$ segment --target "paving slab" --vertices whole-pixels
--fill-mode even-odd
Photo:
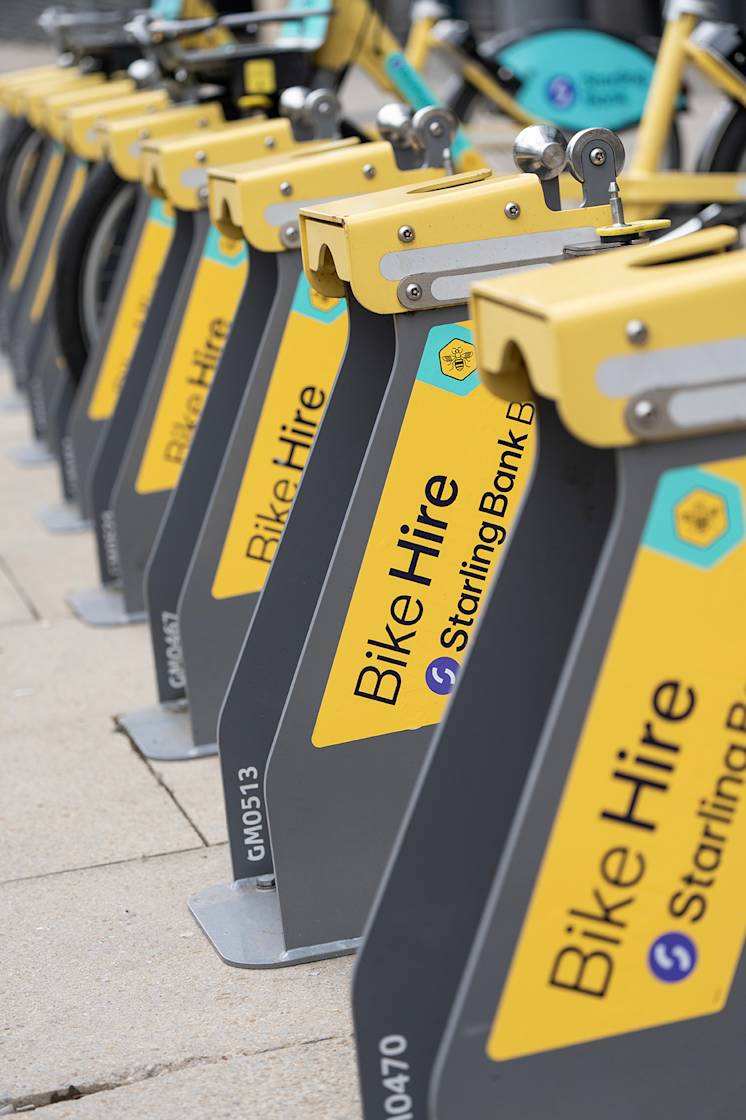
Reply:
[[[4,568],[2,558],[0,558],[0,627],[21,622],[29,622],[34,620],[34,615],[30,604],[13,581],[9,572]]]
[[[94,539],[90,532],[52,535],[39,521],[39,511],[62,501],[58,467],[54,462],[36,466],[22,466],[13,459],[12,450],[30,443],[30,426],[27,411],[0,411],[0,556],[15,581],[40,615],[50,618],[71,616],[65,597],[69,591],[98,584]],[[0,397],[9,395],[11,383],[6,371],[0,368]]]
[[[352,1040],[322,1041],[214,1063],[198,1063],[188,1068],[111,1091],[105,1091],[45,1108],[41,1115],[47,1120],[167,1120],[233,1120],[243,1116],[265,1120],[349,1120],[360,1115]]]
[[[0,881],[200,846],[203,839],[123,735],[115,733],[112,716],[118,704],[132,702],[149,668],[141,635],[126,631],[86,631],[75,619],[0,627],[0,835]]]
[[[186,907],[186,897],[198,887],[225,877],[227,854],[222,846],[0,885],[0,917],[4,956],[14,967],[0,969],[0,1005],[4,1027],[0,1071],[0,1096],[20,1107],[47,1103],[74,1086],[80,1093],[155,1077],[177,1067],[206,1064],[327,1039],[347,1038],[350,1033],[349,999],[350,959],[345,958],[277,970],[255,971],[232,969],[222,963],[195,924]],[[283,1073],[266,1086],[267,1101],[282,1092]],[[237,1115],[265,1117],[264,1111],[244,1107]],[[164,1117],[160,1105],[154,1105],[148,1115]],[[294,1118],[299,1115],[289,1103],[283,1115]],[[181,1115],[195,1115],[188,1107]]]
[[[73,617],[65,598],[71,591],[99,585],[99,579],[95,557],[95,542],[90,531],[71,534],[52,534],[42,526],[37,515],[45,508],[60,502],[59,487],[53,467],[23,468],[9,461],[0,466],[0,554],[16,580],[41,616],[49,618]]]
[[[208,844],[219,844],[227,842],[227,832],[220,766],[218,757],[206,757],[186,761],[159,763],[151,760],[150,766],[186,813]],[[229,859],[226,855],[226,877]]]

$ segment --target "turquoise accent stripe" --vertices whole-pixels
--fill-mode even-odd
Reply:
[[[151,11],[162,18],[172,20],[178,19],[181,15],[182,4],[182,0],[152,0],[150,7]]]
[[[315,16],[291,21],[283,24],[279,36],[280,40],[285,39],[297,39],[305,41],[308,46],[321,45],[326,38],[328,29],[329,16]],[[290,0],[285,10],[302,12],[306,10],[320,7],[324,5],[324,0]]]
[[[174,217],[167,212],[165,203],[161,200],[153,200],[150,205],[148,213],[148,220],[170,228],[174,227]]]
[[[314,305],[311,300],[311,288],[305,273],[301,273],[296,288],[292,303],[291,310],[306,317],[325,323],[333,322],[346,311],[346,299],[339,299],[327,310]]]
[[[412,66],[401,52],[394,52],[386,58],[384,65],[385,71],[407,103],[415,109],[423,108],[433,105],[442,105],[443,103],[434,93],[421,76]],[[465,151],[474,150],[463,129],[459,128],[453,143],[452,154],[457,161]]]

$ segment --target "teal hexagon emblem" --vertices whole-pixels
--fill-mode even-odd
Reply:
[[[342,298],[339,299],[325,296],[311,287],[304,273],[301,273],[294,295],[292,305],[293,311],[323,323],[329,323],[333,322],[346,311],[346,300]]]
[[[418,369],[417,380],[459,396],[468,396],[480,383],[472,332],[468,327],[457,323],[433,327],[429,332]]]
[[[158,199],[151,201],[148,213],[148,220],[170,228],[174,227],[175,221],[173,210],[163,201]]]
[[[222,236],[217,228],[213,226],[208,233],[203,251],[203,258],[230,268],[234,268],[244,263],[247,258],[247,247],[245,242],[241,240],[236,240]]]
[[[743,494],[740,487],[732,481],[698,468],[686,468],[667,472],[660,479],[642,539],[643,546],[703,569],[710,569],[743,542],[744,534]]]

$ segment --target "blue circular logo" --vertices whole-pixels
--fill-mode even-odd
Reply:
[[[576,99],[576,86],[572,79],[566,75],[555,75],[547,84],[547,95],[550,102],[555,108],[562,109],[568,109],[573,105]]]
[[[666,983],[677,983],[687,978],[695,969],[698,958],[696,944],[687,936],[678,932],[671,932],[660,936],[652,943],[648,956],[648,963],[651,970],[658,979]]]
[[[433,660],[427,667],[425,674],[425,680],[428,687],[432,692],[441,695],[449,694],[455,686],[460,664],[453,658],[446,656],[442,656]]]

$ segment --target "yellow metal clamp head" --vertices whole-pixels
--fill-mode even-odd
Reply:
[[[14,115],[25,116],[31,126],[41,130],[44,126],[44,116],[46,99],[56,94],[77,92],[83,102],[91,89],[100,96],[102,87],[107,84],[101,74],[87,76],[80,76],[76,78],[54,79],[35,85],[33,89],[26,87],[16,90],[12,96]],[[130,83],[129,88],[134,88],[134,83]]]
[[[347,195],[368,194],[396,184],[416,183],[432,177],[435,169],[446,162],[456,123],[447,109],[422,110],[418,115],[400,105],[395,111],[389,106],[383,112],[384,125],[379,130],[390,139],[378,143],[361,144],[355,139],[319,141],[301,145],[286,155],[229,168],[218,168],[210,178],[210,204],[212,220],[228,236],[243,236],[254,248],[269,252],[298,249],[300,245],[298,214],[301,207]],[[303,110],[299,99],[303,91],[298,91],[297,110],[303,114],[318,113],[317,91],[306,95]],[[415,142],[419,129],[428,132],[429,144]],[[316,123],[315,131],[329,131],[328,122]],[[296,131],[305,123],[290,113]],[[280,108],[288,112],[287,101]],[[325,109],[320,116],[327,117],[329,110]]]
[[[249,167],[217,169],[210,176],[210,199],[211,217],[221,231],[235,237],[238,230],[252,247],[268,252],[279,252],[300,248],[298,213],[302,206],[341,195],[367,194],[394,183],[415,183],[431,179],[434,173],[430,167],[404,171],[398,166],[392,147],[384,141],[362,144],[354,139],[303,144],[294,152],[257,161]]]
[[[226,123],[221,105],[217,102],[209,102],[202,105],[175,106],[135,115],[128,115],[123,119],[104,117],[96,121],[94,126],[98,134],[103,155],[110,163],[120,178],[134,182],[139,181],[141,169],[141,150],[143,142],[198,134],[205,129],[217,128]]]
[[[0,106],[10,113],[13,107],[13,95],[25,89],[30,90],[40,84],[55,80],[63,75],[69,75],[70,71],[55,65],[40,67],[26,68],[9,72],[0,76]],[[80,76],[77,71],[73,71],[76,77]]]
[[[157,197],[165,198],[179,209],[202,209],[208,202],[208,170],[216,165],[237,165],[253,167],[255,161],[272,153],[289,152],[306,141],[336,135],[341,110],[335,94],[327,90],[309,90],[302,87],[292,87],[284,92],[280,105],[281,118],[270,120],[255,118],[232,122],[204,137],[199,136],[161,143],[145,142],[142,147],[142,176],[146,189]]]
[[[90,161],[102,159],[101,135],[97,128],[98,122],[105,117],[115,118],[135,113],[149,112],[153,113],[169,104],[169,98],[166,90],[154,90],[132,93],[121,93],[115,97],[102,98],[85,105],[65,110],[62,115],[62,141],[78,158]]]
[[[555,401],[566,426],[582,441],[598,447],[617,447],[746,426],[746,332],[743,325],[742,299],[746,286],[746,251],[726,252],[737,243],[738,233],[730,227],[720,227],[680,238],[633,246],[536,274],[509,276],[475,284],[471,300],[482,379],[500,396],[510,398],[517,370],[525,372],[537,394]]]
[[[207,204],[207,176],[209,168],[217,164],[229,164],[266,155],[268,151],[286,151],[295,145],[291,124],[287,119],[253,119],[229,122],[223,127],[184,138],[144,141],[141,150],[141,178],[146,189],[152,196],[165,199],[178,209],[189,210],[203,209]]]
[[[64,115],[69,109],[88,105],[93,102],[101,102],[107,100],[113,84],[115,87],[113,95],[129,93],[135,88],[133,84],[123,83],[117,91],[118,83],[92,83],[89,87],[69,89],[69,88],[46,95],[40,103],[38,114],[41,128],[53,139],[60,143],[63,143]]]
[[[620,147],[617,137],[603,129],[579,134],[568,148],[558,131],[542,128],[522,133],[515,153],[518,164],[528,168],[524,174],[498,177],[484,170],[310,208],[301,212],[301,234],[307,275],[311,284],[328,297],[340,297],[348,284],[362,306],[382,314],[455,305],[466,301],[470,285],[476,277],[535,268],[563,259],[569,252],[588,253],[638,237],[662,223],[628,225],[613,204]],[[582,207],[562,210],[558,177],[568,162],[585,189]]]

